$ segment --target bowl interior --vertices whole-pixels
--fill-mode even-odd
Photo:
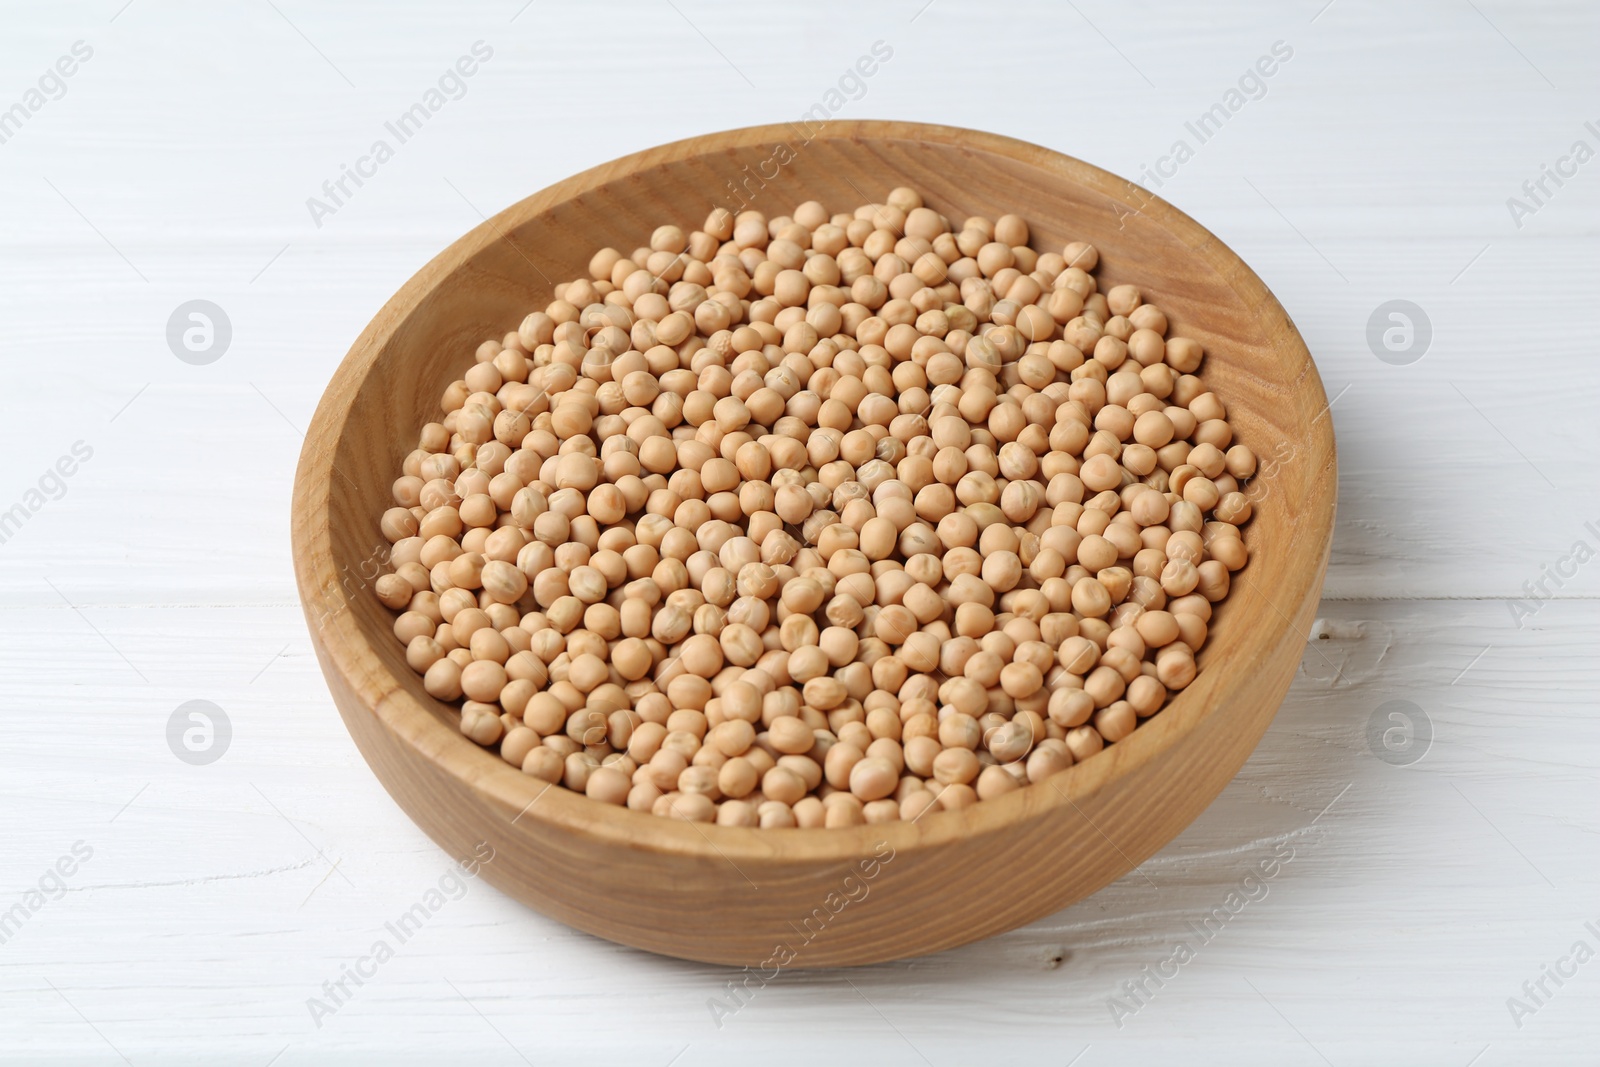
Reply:
[[[785,215],[810,198],[837,212],[882,199],[896,185],[909,185],[951,220],[1016,212],[1029,221],[1034,248],[1057,251],[1069,240],[1088,240],[1100,251],[1100,285],[1134,283],[1169,315],[1172,332],[1198,339],[1208,352],[1200,374],[1226,404],[1237,436],[1263,459],[1246,536],[1252,557],[1214,621],[1197,680],[1129,738],[1068,771],[1054,787],[1033,786],[960,812],[932,814],[917,824],[819,833],[687,827],[552,789],[535,816],[640,847],[702,855],[761,857],[776,848],[804,848],[829,857],[862,854],[887,835],[901,848],[993,829],[1093,791],[1194,731],[1252,665],[1297,636],[1291,618],[1321,581],[1332,524],[1333,447],[1323,388],[1299,335],[1266,287],[1225,245],[1182,213],[1121,178],[1037,146],[971,131],[898,123],[834,122],[812,133],[799,126],[762,127],[681,142],[602,165],[524,200],[472,231],[417,274],[384,308],[355,345],[328,392],[349,398],[319,410],[297,494],[296,551],[308,616],[324,633],[327,654],[356,687],[376,694],[373,710],[426,754],[513,810],[524,809],[544,787],[459,735],[453,711],[427,695],[391,632],[393,616],[370,591],[388,547],[377,526],[396,474],[423,423],[437,418],[439,395],[468,367],[481,340],[502,335],[549,301],[553,283],[586,275],[589,258],[601,246],[634,249],[662,222],[696,230],[715,207]],[[1264,600],[1248,612],[1239,601]]]

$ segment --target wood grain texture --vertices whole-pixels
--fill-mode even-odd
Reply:
[[[400,290],[358,340],[329,387],[306,438],[292,515],[297,571],[315,646],[339,709],[376,773],[410,815],[451,854],[462,858],[486,841],[497,855],[484,876],[505,891],[585,931],[673,956],[756,967],[820,915],[789,966],[859,964],[933,952],[1027,923],[1107,885],[1180,832],[1240,767],[1286,691],[1317,602],[1332,530],[1336,475],[1327,399],[1303,341],[1267,289],[1234,254],[1188,217],[1108,173],[1036,146],[969,130],[909,124],[838,121],[813,136],[799,126],[754,128],[681,141],[596,167],[513,206],[453,244]],[[1101,251],[1101,285],[1132,281],[1169,314],[1173,330],[1205,344],[1207,384],[1226,400],[1238,437],[1264,456],[1286,442],[1299,459],[1265,472],[1250,535],[1253,559],[1215,621],[1197,681],[1134,735],[1055,778],[961,812],[936,812],[914,823],[831,831],[765,831],[685,824],[599,804],[526,776],[459,735],[446,708],[426,695],[390,631],[391,618],[359,584],[342,581],[384,544],[374,525],[386,501],[388,478],[481,337],[502,333],[548,300],[551,280],[579,276],[596,247],[632,245],[663,220],[690,226],[716,205],[705,194],[766,160],[786,195],[845,205],[909,184],[947,216],[1023,214],[1040,250],[1087,239]],[[871,871],[879,908],[819,911],[856,867]]]

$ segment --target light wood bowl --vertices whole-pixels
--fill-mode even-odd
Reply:
[[[330,382],[308,433],[294,491],[292,532],[297,578],[315,648],[336,704],[366,760],[403,809],[453,857],[467,857],[483,841],[495,849],[481,876],[542,913],[604,938],[671,956],[761,969],[865,964],[944,950],[1028,923],[1095,892],[1158,851],[1198,815],[1241,767],[1272,719],[1299,663],[1326,569],[1336,496],[1335,449],[1324,389],[1301,336],[1263,282],[1220,240],[1175,208],[1108,172],[1032,144],[970,130],[907,123],[832,121],[810,138],[796,125],[743,129],[680,141],[602,164],[515,204],[453,243],[404,285],[359,337]],[[908,184],[950,218],[1018,212],[1031,223],[1034,247],[1058,251],[1067,240],[1089,240],[1100,250],[1102,286],[1131,281],[1169,314],[1174,332],[1198,339],[1208,352],[1201,374],[1227,405],[1238,437],[1264,458],[1255,517],[1245,531],[1252,558],[1217,613],[1196,681],[1126,739],[1052,779],[958,812],[933,812],[915,823],[833,830],[761,830],[689,824],[601,804],[530,777],[459,735],[454,711],[425,694],[369,585],[387,546],[377,526],[402,459],[481,339],[500,336],[548,301],[552,282],[585,275],[592,251],[606,245],[632,249],[665,221],[696,229],[714,206],[742,207],[730,189],[742,183],[751,207],[775,216],[810,198],[842,211]]]

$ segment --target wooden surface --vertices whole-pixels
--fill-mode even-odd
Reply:
[[[528,198],[476,228],[423,268],[377,315],[341,365],[314,415],[296,478],[292,525],[296,570],[315,650],[345,722],[387,789],[449,855],[467,858],[482,843],[496,854],[481,876],[513,896],[580,929],[676,957],[747,967],[820,968],[916,957],[1011,929],[1077,901],[1120,876],[1173,838],[1231,779],[1265,729],[1288,687],[1315,609],[1331,538],[1336,472],[1326,398],[1303,342],[1257,276],[1200,225],[1143,193],[1130,203],[1124,181],[1079,161],[995,135],[943,126],[840,120],[798,142],[789,126],[767,126],[697,137],[605,164]],[[691,220],[707,208],[703,190],[747,159],[779,158],[792,141],[794,157],[764,195],[849,203],[854,189],[911,186],[948,217],[1024,215],[1039,251],[1086,239],[1099,250],[1101,288],[1136,279],[1146,299],[1166,311],[1173,332],[1206,346],[1205,385],[1226,398],[1236,438],[1267,457],[1280,442],[1292,442],[1296,456],[1258,472],[1257,507],[1247,532],[1253,556],[1199,655],[1201,676],[1130,738],[1052,780],[961,811],[853,830],[776,832],[688,825],[591,803],[532,778],[461,737],[452,711],[428,696],[393,636],[393,619],[362,581],[344,582],[386,545],[377,529],[391,475],[447,384],[463,373],[477,344],[549,299],[524,248],[536,249],[555,278],[577,278],[596,247],[627,246],[660,219]],[[857,906],[833,905],[845,877]]]
[[[0,950],[0,1059],[66,1063],[431,1062],[460,1051],[482,1062],[812,1062],[820,1055],[894,1063],[1141,1063],[1166,1054],[1196,1062],[1484,1064],[1591,1062],[1600,964],[1587,963],[1518,1027],[1505,1003],[1598,927],[1596,613],[1600,569],[1586,564],[1518,619],[1512,602],[1600,524],[1592,478],[1597,207],[1600,175],[1589,163],[1517,229],[1504,204],[1593,121],[1595,14],[1580,4],[1367,4],[1015,7],[821,5],[800,16],[714,3],[635,6],[615,18],[598,61],[593,20],[579,8],[478,4],[417,11],[282,4],[199,9],[117,0],[12,16],[0,41],[8,106],[80,38],[95,55],[0,151],[3,385],[13,447],[0,501],[8,507],[80,439],[95,453],[1,550],[8,702],[0,723],[7,907],[81,839],[95,854]],[[540,917],[475,880],[319,1029],[305,1004],[443,875],[447,860],[382,792],[333,711],[294,595],[285,518],[300,435],[337,361],[390,293],[457,234],[534,189],[623,152],[699,132],[799,115],[879,38],[896,54],[838,114],[972,124],[1041,143],[1128,175],[1151,163],[1277,39],[1295,56],[1160,192],[1240,252],[1290,309],[1327,383],[1342,458],[1340,508],[1321,623],[1283,711],[1235,782],[1174,844],[1095,897],[1018,931],[933,957],[856,971],[786,974],[716,1027],[706,1000],[726,996],[727,972],[619,949]],[[480,37],[496,48],[480,75],[338,213],[314,227],[304,204]],[[1106,1006],[1283,844],[1294,859],[1120,1029]],[[1433,320],[1433,348],[1410,367],[1381,363],[1364,339],[1369,315],[1391,298],[1418,302]],[[169,715],[191,698],[216,701],[233,721],[233,746],[210,767],[175,760],[164,737]],[[214,299],[233,319],[233,347],[209,367],[175,360],[163,333],[174,306]],[[1376,759],[1365,735],[1374,711],[1398,698],[1432,720],[1432,749],[1410,767]],[[973,73],[972,44],[1011,58],[1018,82]]]

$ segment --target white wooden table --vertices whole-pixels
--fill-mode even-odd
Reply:
[[[794,12],[709,0],[648,0],[605,15],[540,0],[414,5],[92,0],[11,10],[0,38],[0,144],[0,381],[9,456],[0,479],[0,660],[5,664],[0,736],[0,1061],[22,1063],[433,1063],[456,1051],[476,1063],[1075,1063],[1466,1064],[1595,1063],[1600,1032],[1600,726],[1596,713],[1600,521],[1596,359],[1600,162],[1562,162],[1578,139],[1600,149],[1594,6],[1477,0],[1184,4],[819,3]],[[1334,403],[1343,479],[1326,602],[1294,688],[1256,754],[1218,801],[1168,848],[1103,893],[1020,931],[934,957],[844,972],[787,973],[718,1027],[709,1008],[731,973],[647,956],[578,934],[472,883],[327,1018],[307,1006],[445,873],[447,860],[386,797],[346,736],[311,656],[289,569],[287,506],[301,433],[334,366],[368,318],[419,265],[486,214],[594,162],[693,133],[800,116],[879,40],[893,55],[837,113],[989,127],[1132,174],[1164,167],[1160,190],[1238,250],[1273,287],[1308,339]],[[307,205],[479,40],[493,56],[338,209],[315,220]],[[213,363],[181,362],[167,343],[168,317],[196,298],[224,309],[232,341]],[[232,729],[221,759],[195,766],[173,756],[167,723],[191,699],[215,703]],[[1431,323],[1431,344],[1377,358],[1368,319],[1388,300],[1411,300]],[[1293,53],[1203,144],[1188,130],[1278,41]],[[1184,138],[1193,158],[1160,162]],[[1274,856],[1274,877],[1243,880]]]

